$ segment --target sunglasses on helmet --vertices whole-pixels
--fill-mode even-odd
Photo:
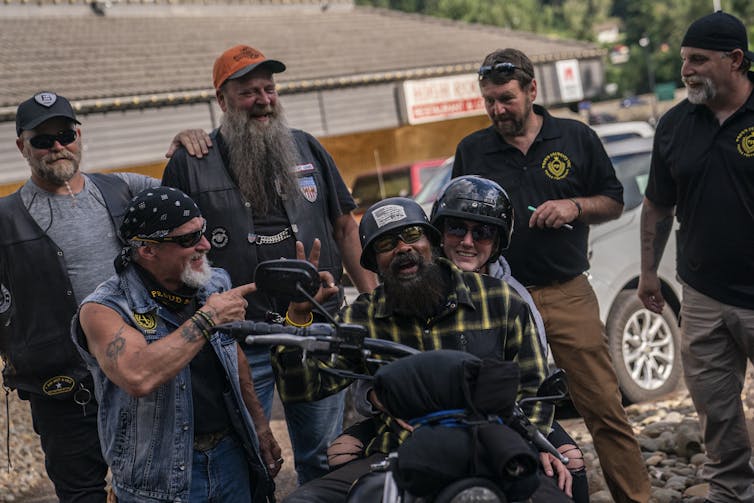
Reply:
[[[174,243],[184,248],[190,248],[197,245],[201,240],[206,228],[206,221],[202,224],[202,228],[196,231],[189,233],[176,236],[167,236],[156,238],[142,238],[138,237],[134,239],[139,241],[159,243]]]
[[[374,241],[373,245],[376,252],[381,253],[387,252],[393,250],[398,244],[399,239],[407,244],[415,243],[425,234],[423,228],[420,226],[410,226],[402,229],[399,232],[388,234],[381,236]]]
[[[64,146],[74,142],[77,136],[77,131],[73,129],[69,129],[60,132],[55,135],[49,134],[39,134],[29,138],[29,142],[35,149],[49,149],[53,147],[56,141]]]
[[[480,80],[490,76],[495,77],[512,75],[518,69],[528,76],[533,77],[528,71],[509,62],[502,62],[492,65],[484,65],[479,68],[478,73]]]
[[[447,219],[445,225],[445,233],[450,236],[460,239],[464,238],[468,232],[471,232],[472,238],[475,242],[482,244],[487,244],[492,242],[495,238],[497,234],[497,230],[495,226],[488,224],[481,224],[470,226],[462,221]]]

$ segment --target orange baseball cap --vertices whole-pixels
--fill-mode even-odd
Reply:
[[[216,91],[228,80],[242,77],[261,65],[265,65],[274,73],[279,73],[285,71],[286,67],[282,62],[275,60],[265,58],[261,51],[246,45],[237,45],[227,50],[219,57],[216,60],[213,67],[213,83]]]

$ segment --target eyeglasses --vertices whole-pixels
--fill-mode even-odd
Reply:
[[[73,129],[69,129],[62,131],[55,135],[47,134],[39,134],[33,137],[29,138],[29,142],[35,149],[49,149],[53,147],[56,141],[64,146],[69,144],[75,141],[77,136],[77,131]]]
[[[373,245],[376,252],[381,253],[387,252],[393,250],[398,244],[399,239],[407,244],[415,243],[424,235],[424,231],[422,227],[418,226],[411,226],[402,229],[400,232],[381,236],[374,241]]]
[[[509,62],[502,62],[492,65],[485,65],[480,67],[478,71],[479,78],[480,80],[488,77],[492,74],[495,77],[503,75],[504,76],[508,76],[513,74],[518,69],[528,76],[533,77],[528,71]]]
[[[471,227],[467,226],[464,222],[460,221],[447,220],[445,224],[445,233],[451,236],[463,240],[468,232],[471,232],[472,238],[475,242],[482,244],[487,244],[493,241],[497,234],[497,229],[493,226],[489,224],[481,224]]]
[[[190,248],[197,245],[201,240],[206,228],[206,220],[201,229],[193,232],[176,236],[166,236],[158,238],[134,238],[139,241],[159,243],[174,243],[184,248]]]

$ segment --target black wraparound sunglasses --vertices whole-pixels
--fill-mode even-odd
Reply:
[[[145,242],[164,243],[174,243],[184,248],[190,248],[197,245],[201,240],[206,228],[206,220],[201,229],[193,232],[176,236],[166,236],[158,238],[145,238],[137,237],[136,240]]]
[[[49,134],[39,134],[30,138],[29,137],[29,142],[35,149],[49,149],[53,147],[56,141],[64,146],[69,144],[75,141],[77,137],[77,131],[72,129],[59,132],[55,135]]]
[[[393,250],[398,244],[399,239],[405,243],[409,244],[417,242],[424,234],[424,229],[420,226],[410,226],[400,230],[400,232],[383,235],[375,240],[373,245],[376,252],[381,253],[387,252]]]

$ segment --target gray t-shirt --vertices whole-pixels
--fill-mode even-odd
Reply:
[[[114,274],[113,261],[121,249],[114,226],[107,211],[103,196],[94,183],[84,174],[85,183],[83,190],[73,197],[69,194],[53,194],[39,188],[30,178],[20,190],[20,195],[26,208],[40,227],[62,251],[68,275],[78,304],[102,282]],[[159,186],[161,181],[147,176],[130,173],[114,173],[127,183],[134,195],[145,188]]]

